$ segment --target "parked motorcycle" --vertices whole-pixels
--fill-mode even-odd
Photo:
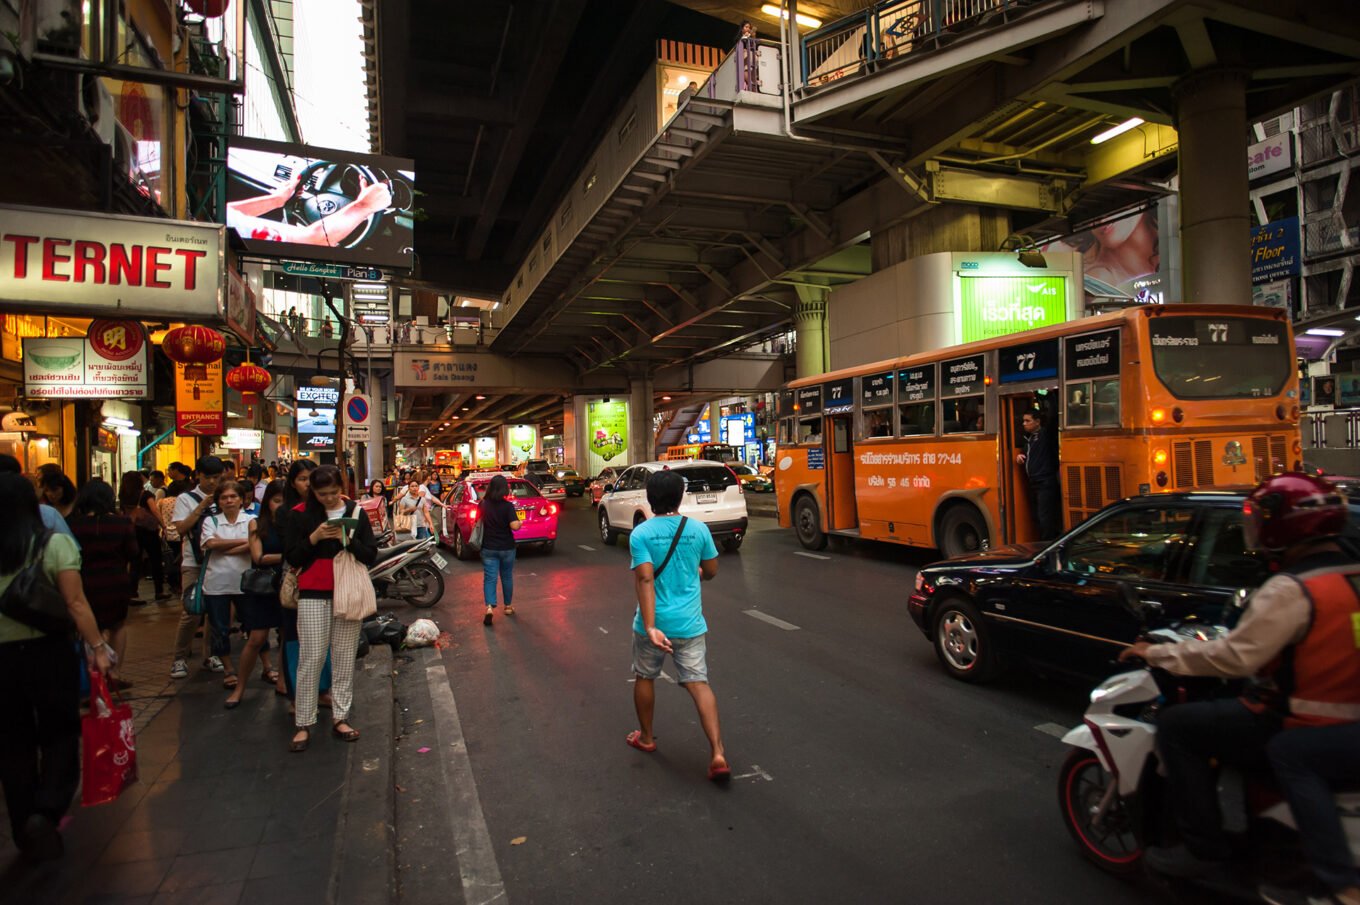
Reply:
[[[1106,871],[1119,876],[1139,871],[1145,845],[1166,843],[1170,821],[1163,804],[1166,799],[1164,771],[1156,750],[1157,716],[1166,704],[1223,696],[1229,688],[1221,680],[1178,676],[1161,669],[1145,666],[1109,677],[1092,691],[1083,723],[1066,734],[1062,741],[1073,749],[1059,772],[1058,794],[1064,822],[1085,857]],[[1291,874],[1285,882],[1302,880],[1295,824],[1272,774],[1247,774],[1225,768],[1219,781],[1220,808],[1231,830],[1244,832],[1251,868],[1237,877],[1216,876],[1189,882],[1223,896],[1248,898],[1254,902],[1256,883],[1274,870]],[[1190,639],[1210,639],[1227,633],[1226,627],[1187,622],[1145,632],[1141,639],[1156,643],[1175,643]],[[1352,846],[1360,860],[1360,792],[1341,792],[1335,796]],[[1149,611],[1135,600],[1132,605],[1144,621]]]
[[[379,547],[378,558],[369,570],[377,597],[399,598],[416,607],[431,608],[442,599],[445,587],[443,571],[448,562],[437,552],[435,538],[431,537]]]

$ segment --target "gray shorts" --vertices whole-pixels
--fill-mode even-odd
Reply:
[[[706,635],[701,635],[686,639],[670,639],[673,648],[672,657],[678,676],[678,684],[697,683],[708,683],[706,660]],[[634,633],[632,656],[632,670],[638,677],[653,680],[660,676],[666,653],[652,644],[647,636]]]

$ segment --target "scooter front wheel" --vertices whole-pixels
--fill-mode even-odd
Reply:
[[[1111,874],[1126,875],[1139,871],[1143,850],[1132,805],[1109,788],[1116,782],[1115,777],[1104,769],[1094,752],[1084,749],[1076,749],[1066,758],[1059,775],[1059,802],[1065,824],[1082,851],[1083,856]],[[1108,793],[1111,798],[1104,812],[1100,815],[1100,805]]]
[[[403,599],[412,606],[423,608],[432,607],[441,600],[445,590],[444,579],[440,571],[428,562],[419,562],[407,567],[404,575],[398,577],[398,581],[407,593],[403,594]]]

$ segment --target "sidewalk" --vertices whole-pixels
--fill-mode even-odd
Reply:
[[[170,653],[180,610],[176,600],[166,605],[149,604],[132,608],[123,677],[135,683],[126,694],[136,716],[139,781],[112,804],[87,809],[73,803],[65,835],[65,858],[34,868],[20,859],[8,834],[8,818],[0,818],[0,903],[59,905],[192,902],[196,905],[303,905],[326,902],[387,903],[393,887],[391,837],[394,704],[391,655],[386,648],[373,650],[356,668],[354,724],[364,735],[357,743],[344,743],[323,730],[314,732],[310,750],[300,755],[286,751],[292,724],[287,701],[261,680],[258,666],[248,678],[243,706],[227,712],[221,675],[197,667],[202,654],[196,655],[188,680],[169,680]],[[325,710],[317,729],[329,728]]]

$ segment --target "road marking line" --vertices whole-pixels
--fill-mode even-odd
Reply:
[[[583,550],[591,552],[595,552],[597,548],[587,545],[583,544],[579,544],[578,547]]]
[[[1032,727],[1042,733],[1061,739],[1068,733],[1069,728],[1052,722],[1047,722]]]
[[[830,560],[832,557],[827,556],[804,551],[795,551],[795,555],[801,556],[818,560]]]
[[[598,627],[600,632],[604,634],[609,634],[608,630],[602,627]]]
[[[741,774],[733,774],[732,780],[739,780],[759,777],[768,782],[773,781],[773,777],[767,772],[753,763],[751,767],[752,772]]]
[[[437,659],[426,670],[441,754],[440,761],[452,819],[454,849],[457,853],[465,901],[473,904],[506,900],[506,893],[479,796],[455,700],[444,665]]]
[[[787,631],[801,630],[799,626],[787,622],[754,609],[742,611],[747,615]]]

